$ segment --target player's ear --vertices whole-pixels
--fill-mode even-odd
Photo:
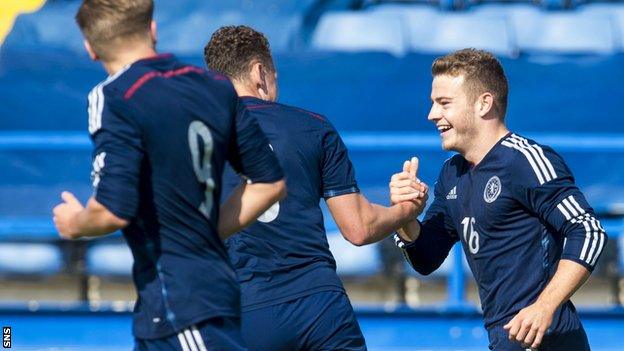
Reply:
[[[85,49],[89,55],[91,59],[95,61],[99,60],[99,58],[92,48],[88,41],[85,39],[84,38],[83,42]]]
[[[477,114],[481,117],[485,116],[492,111],[494,102],[494,98],[492,94],[488,92],[481,94],[477,99],[476,103],[475,104],[475,109],[477,110]]]
[[[261,97],[266,100],[270,93],[268,88],[267,79],[267,75],[268,73],[265,66],[259,62],[254,63],[254,71],[257,71],[258,76],[258,80],[256,82],[256,88],[260,94]]]
[[[157,42],[157,25],[155,21],[153,19],[150,24],[150,33],[151,39],[154,44],[154,46]]]

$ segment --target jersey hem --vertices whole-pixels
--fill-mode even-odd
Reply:
[[[211,313],[203,314],[200,316],[195,317],[181,323],[176,323],[178,328],[169,328],[170,331],[163,332],[159,333],[138,333],[133,327],[133,336],[138,339],[146,340],[150,340],[166,338],[171,336],[189,327],[207,320],[217,317],[233,317],[240,318],[240,314],[232,310],[228,309],[226,310],[220,310],[212,311]]]
[[[344,288],[338,286],[330,285],[323,286],[301,292],[279,298],[252,304],[246,306],[242,306],[241,311],[244,312],[248,312],[259,309],[283,303],[296,299],[311,295],[317,293],[327,291],[332,291],[345,292]]]

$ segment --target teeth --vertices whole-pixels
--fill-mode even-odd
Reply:
[[[451,127],[449,126],[439,126],[438,129],[440,132],[443,132],[451,129]]]

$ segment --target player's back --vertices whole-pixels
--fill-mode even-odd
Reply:
[[[263,215],[257,222],[229,239],[226,244],[241,285],[243,311],[281,302],[321,291],[343,291],[342,284],[335,271],[335,263],[328,246],[320,203],[320,199],[358,191],[353,170],[343,143],[332,125],[322,116],[293,107],[245,96],[241,101],[241,107],[255,117],[266,135],[284,171],[288,190],[287,196]],[[224,187],[226,192],[240,182],[240,178],[230,172],[226,172]]]
[[[97,200],[119,217],[132,220],[124,232],[135,259],[133,274],[139,296],[135,312],[134,334],[141,338],[163,337],[191,324],[216,315],[237,315],[239,311],[239,290],[224,247],[217,233],[218,202],[221,186],[220,175],[231,148],[235,124],[237,97],[228,80],[199,68],[182,64],[169,54],[136,62],[94,89],[90,97],[90,128],[96,147],[96,162],[102,163],[95,175]]]

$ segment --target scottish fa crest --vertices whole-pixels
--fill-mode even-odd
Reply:
[[[491,177],[486,184],[483,195],[485,202],[490,203],[494,202],[500,194],[502,190],[501,180],[496,176]]]

